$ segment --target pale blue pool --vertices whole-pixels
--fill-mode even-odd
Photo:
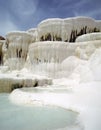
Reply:
[[[69,126],[75,125],[78,113],[74,112],[60,108],[54,107],[49,107],[43,106],[45,107],[26,106],[18,106],[11,103],[8,98],[9,94],[0,94],[0,130],[55,130],[59,128],[63,128]]]

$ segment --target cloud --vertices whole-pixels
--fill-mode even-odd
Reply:
[[[33,25],[33,19],[36,12],[38,5],[38,1],[40,0],[12,0],[8,1],[4,0],[1,0],[0,9],[0,33],[1,33],[0,35],[4,35],[8,32],[14,30],[25,30],[29,28]]]
[[[24,30],[28,29],[28,27],[30,28],[33,24],[33,19],[36,14],[38,8],[38,4],[39,0],[10,0],[10,5],[9,10],[8,10],[11,21],[14,21],[12,22],[22,30]]]

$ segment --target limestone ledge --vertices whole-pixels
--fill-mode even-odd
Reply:
[[[79,36],[76,40],[76,42],[86,42],[90,41],[101,40],[101,32],[96,32],[98,33],[90,33]]]
[[[20,74],[12,75],[12,76],[9,74],[0,74],[0,93],[3,92],[8,92],[6,93],[13,91],[14,89],[26,87],[28,87],[26,88],[30,87],[45,86],[53,84],[52,83],[52,79],[48,78],[46,78],[42,77],[44,78],[33,77],[35,76],[31,77],[25,77],[18,75]]]

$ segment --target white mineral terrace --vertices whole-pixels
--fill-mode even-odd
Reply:
[[[90,41],[101,40],[101,33],[99,32],[90,34],[89,33],[85,35],[83,35],[77,38],[76,41],[77,42],[81,42]]]
[[[6,58],[4,65],[5,63],[5,65],[10,67],[10,69],[19,69],[23,68],[24,65],[27,58],[29,44],[33,42],[33,35],[30,34],[26,32],[16,31],[18,32],[11,32],[6,35],[6,41],[7,41],[5,45],[7,49],[6,50],[6,55],[5,53],[7,60]]]
[[[71,43],[74,39],[75,41],[75,37],[80,35],[81,34],[89,33],[95,31],[100,30],[99,25],[101,26],[101,21],[96,21],[93,19],[85,17],[78,17],[74,18],[70,18],[62,19],[56,18],[58,19],[48,19],[41,22],[38,26],[38,33],[39,39],[43,40],[48,39],[54,41],[55,39],[55,41],[59,40],[66,41],[71,41]]]
[[[0,41],[0,92],[11,92],[9,99],[14,103],[21,105],[48,105],[57,106],[76,111],[79,113],[78,122],[79,120],[79,129],[73,127],[69,130],[101,130],[101,104],[100,100],[101,94],[101,21],[98,21],[91,18],[83,17],[75,17],[77,18],[55,19],[50,19],[42,21],[36,28],[32,28],[25,32],[11,32],[6,35],[6,39],[3,44]],[[65,128],[62,130],[66,130],[69,128]]]

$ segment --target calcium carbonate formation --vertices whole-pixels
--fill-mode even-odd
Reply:
[[[73,17],[75,18],[58,19],[60,18],[48,19],[47,19],[38,24],[37,28],[33,28],[28,30],[27,32],[21,31],[9,32],[6,36],[6,40],[0,41],[0,64],[4,66],[8,66],[8,70],[19,70],[25,67],[28,69],[30,69],[35,72],[36,70],[49,72],[63,69],[63,68],[59,66],[65,66],[62,64],[66,63],[64,61],[70,56],[75,56],[81,59],[88,60],[95,50],[95,49],[100,47],[101,45],[101,21],[98,21],[91,18],[85,17]]]
[[[75,126],[71,125],[67,128],[67,127],[62,129],[65,130],[70,129],[75,130],[101,130],[101,104],[100,100],[101,94],[101,21],[95,20],[91,18],[83,17],[77,17],[73,18],[60,19],[58,18],[52,19],[48,19],[43,21],[35,28],[30,29],[26,31],[16,31],[7,33],[6,39],[0,39],[0,92],[11,92],[9,99],[14,103],[28,105],[32,104],[35,105],[46,105],[57,106],[68,109],[77,111],[79,115],[76,121]],[[32,88],[36,86],[38,88]]]

